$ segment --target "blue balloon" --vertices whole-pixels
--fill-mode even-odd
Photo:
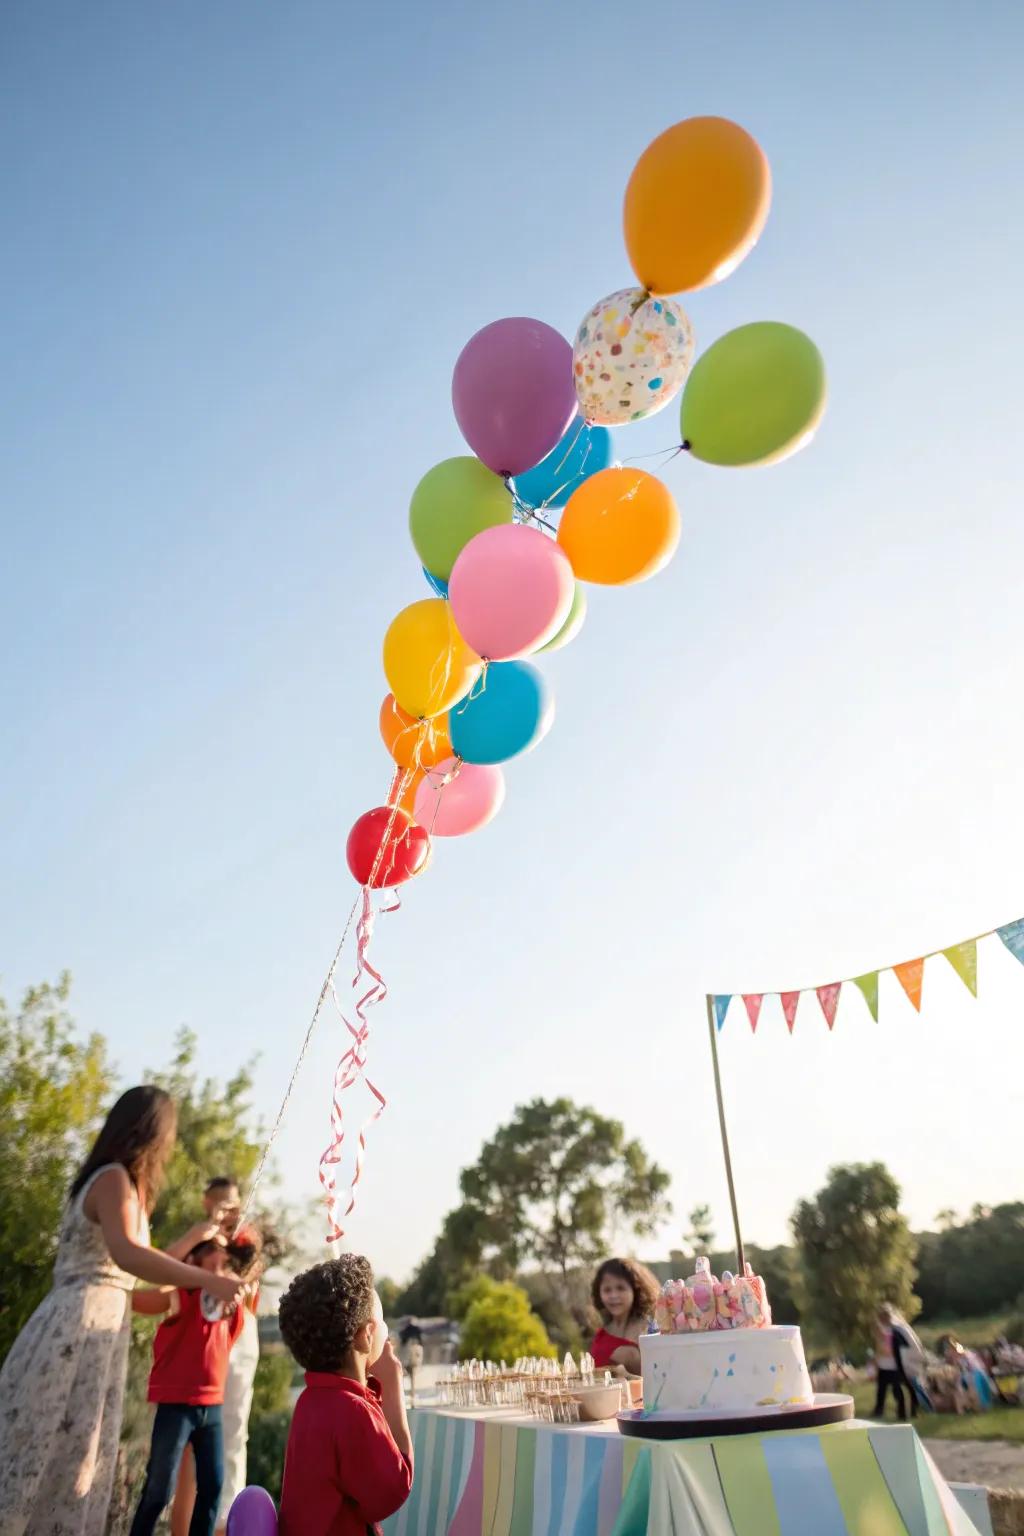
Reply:
[[[449,727],[453,753],[469,763],[494,764],[503,762],[533,747],[546,733],[554,719],[554,699],[543,675],[531,665],[516,661],[489,664],[482,684],[477,685],[467,700],[450,710]]]
[[[443,579],[434,575],[423,566],[423,574],[428,584],[436,595],[444,599],[448,598],[448,583]]]
[[[590,476],[609,467],[613,461],[611,433],[604,427],[590,426],[577,416],[573,421],[555,449],[535,467],[515,477],[512,483],[516,495],[529,506],[559,508],[564,506],[574,491]]]

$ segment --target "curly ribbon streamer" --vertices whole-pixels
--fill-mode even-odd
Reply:
[[[354,1208],[365,1155],[367,1131],[382,1115],[386,1106],[386,1098],[365,1075],[369,1031],[367,1011],[385,1000],[388,986],[369,960],[369,950],[376,918],[369,888],[363,887],[361,912],[356,931],[357,967],[352,986],[357,989],[365,976],[371,984],[355,1004],[356,1025],[350,1022],[342,1009],[332,982],[331,990],[339,1016],[352,1038],[352,1044],[339,1061],[334,1078],[331,1113],[331,1141],[320,1159],[319,1176],[328,1209],[328,1243],[344,1237],[342,1225]],[[345,1135],[342,1095],[362,1078],[378,1105],[359,1127],[356,1140],[357,1150],[348,1203],[339,1220],[338,1213],[341,1198],[338,1193],[336,1171],[341,1160]],[[401,905],[397,897],[392,905],[380,909],[381,913],[393,912]]]

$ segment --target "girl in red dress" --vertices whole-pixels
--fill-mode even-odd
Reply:
[[[596,1369],[614,1369],[617,1365],[630,1375],[639,1375],[641,1370],[638,1341],[652,1319],[659,1286],[653,1275],[636,1260],[613,1258],[603,1262],[597,1271],[592,1286],[592,1301],[602,1323],[590,1346]]]

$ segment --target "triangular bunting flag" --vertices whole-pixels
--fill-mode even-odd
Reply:
[[[730,993],[729,995],[715,995],[713,999],[715,1019],[718,1031],[721,1032],[732,997]]]
[[[794,1027],[797,1006],[799,1001],[800,993],[798,991],[780,994],[782,1009],[789,1031],[792,1035]]]
[[[977,997],[977,944],[975,940],[969,940],[948,948],[942,952],[973,996]]]
[[[920,1013],[923,981],[924,959],[920,958],[891,967],[893,971],[915,1009]]]
[[[853,978],[854,983],[862,993],[874,1021],[878,1023],[879,1015],[879,991],[878,972],[876,971]]]
[[[763,999],[763,994],[744,994],[743,999],[752,1032],[756,1032],[757,1025]]]
[[[829,1029],[831,1030],[834,1024],[842,983],[838,982],[816,988],[816,993]]]
[[[996,931],[1001,940],[1018,961],[1024,964],[1024,917],[1001,927]]]

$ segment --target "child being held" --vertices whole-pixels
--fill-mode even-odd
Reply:
[[[279,1536],[367,1536],[406,1502],[413,1482],[412,1449],[402,1390],[402,1367],[384,1330],[382,1305],[373,1288],[372,1269],[364,1257],[348,1254],[298,1275],[280,1301],[279,1314],[282,1339],[306,1373],[306,1386],[296,1405],[287,1447],[280,1513]]]
[[[224,1473],[222,1409],[231,1348],[243,1328],[245,1313],[241,1306],[229,1311],[204,1291],[164,1290],[133,1293],[133,1310],[151,1315],[169,1314],[157,1330],[153,1347],[154,1360],[149,1380],[148,1400],[157,1405],[145,1484],[131,1528],[131,1536],[150,1536],[172,1497],[185,1447],[191,1444],[195,1462],[197,1491],[188,1536],[213,1536]],[[239,1257],[218,1241],[206,1240],[194,1247],[185,1261],[214,1275],[238,1268]]]

